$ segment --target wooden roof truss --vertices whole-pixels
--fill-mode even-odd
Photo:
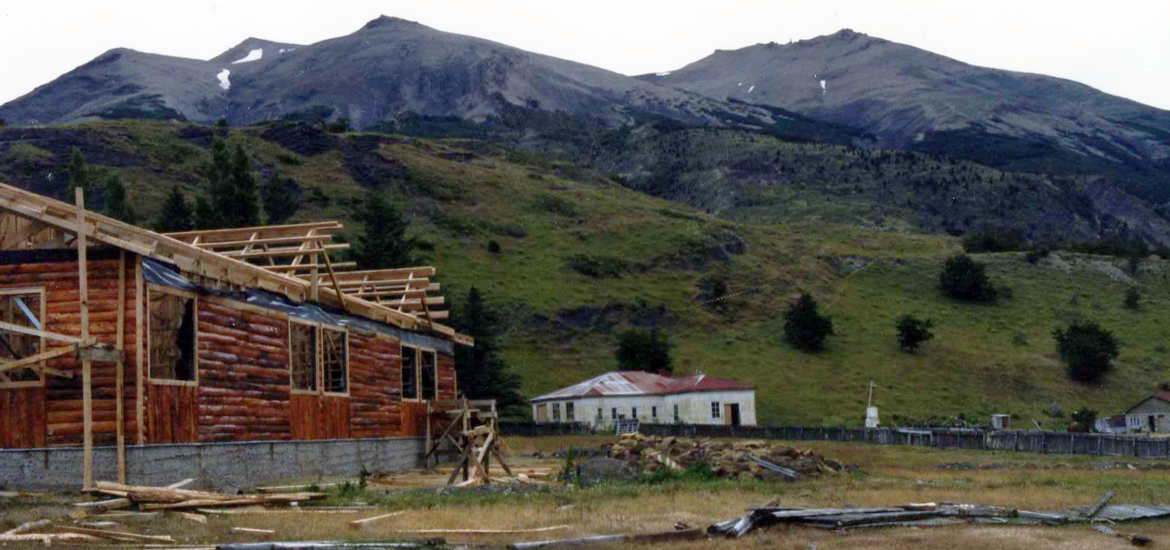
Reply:
[[[473,345],[473,340],[436,321],[448,319],[438,284],[430,282],[435,268],[424,267],[393,270],[355,271],[355,262],[333,262],[329,254],[349,249],[348,243],[332,243],[333,236],[344,227],[337,221],[159,234],[84,209],[79,216],[76,206],[0,183],[0,250],[8,250],[75,247],[79,230],[98,244],[113,246],[178,267],[183,272],[244,288],[257,288],[282,294],[297,302],[308,300],[339,307],[350,313],[409,330],[430,331],[450,337],[458,344]]]

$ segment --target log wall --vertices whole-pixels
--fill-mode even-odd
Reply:
[[[83,437],[83,414],[81,362],[68,355],[46,361],[46,366],[75,374],[73,379],[46,375],[44,388],[0,390],[0,400],[10,405],[20,402],[25,420],[18,424],[10,414],[0,415],[0,433],[11,433],[14,429],[33,433],[19,440],[23,443],[42,446],[64,446],[81,445]],[[74,261],[41,261],[0,265],[0,287],[42,287],[46,289],[45,318],[42,322],[46,331],[80,337],[80,317],[78,264]],[[118,297],[118,259],[99,259],[88,261],[90,333],[98,342],[112,346],[116,344]],[[116,364],[112,362],[92,362],[94,439],[96,445],[110,445],[116,443]],[[135,280],[133,255],[128,254],[126,270],[124,343],[127,350],[124,372],[124,429],[126,434],[136,433],[135,396]],[[46,350],[67,344],[46,340]],[[11,445],[0,437],[0,447],[18,447],[27,445]]]
[[[144,425],[147,443],[209,442],[257,440],[372,438],[421,434],[425,404],[403,403],[401,395],[401,347],[397,338],[357,330],[349,333],[349,395],[292,395],[290,379],[287,315],[201,295],[197,301],[197,383],[188,385],[160,384],[145,379]],[[0,448],[59,446],[80,446],[83,438],[83,412],[81,362],[68,355],[47,361],[49,367],[75,374],[73,379],[47,376],[43,387],[0,389]],[[42,287],[46,289],[44,329],[48,331],[80,337],[80,309],[76,260],[0,263],[0,288]],[[116,345],[118,306],[118,262],[105,251],[88,262],[90,334],[102,344]],[[137,432],[136,293],[134,254],[127,254],[124,323],[124,429],[129,443]],[[95,445],[116,444],[116,363],[93,362],[93,409]],[[436,358],[439,399],[455,399],[457,388],[453,357],[439,353]],[[47,340],[46,350],[63,344]]]

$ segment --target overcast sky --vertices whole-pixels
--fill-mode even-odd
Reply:
[[[733,49],[768,41],[783,43],[831,33],[844,28],[926,49],[973,64],[1059,76],[1164,109],[1170,109],[1170,1],[910,0],[807,0],[709,1],[593,0],[586,1],[400,0],[267,1],[137,0],[116,1],[0,0],[0,103],[9,101],[115,47],[207,60],[249,37],[304,44],[350,33],[380,14],[402,17],[442,30],[490,39],[527,50],[590,64],[629,75],[677,69],[718,49]]]

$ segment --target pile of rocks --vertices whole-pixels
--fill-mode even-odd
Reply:
[[[715,474],[722,477],[746,479],[796,479],[803,476],[810,477],[836,473],[853,468],[809,450],[800,450],[782,444],[757,440],[737,441],[700,438],[696,439],[654,436],[632,433],[623,435],[617,443],[603,445],[609,457],[630,462],[643,472],[653,472],[663,469],[684,470],[697,463],[706,462]]]

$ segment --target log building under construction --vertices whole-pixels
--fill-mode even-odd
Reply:
[[[474,343],[443,323],[447,316],[432,267],[357,271],[353,262],[333,262],[328,255],[349,245],[330,241],[343,224],[332,222],[159,234],[85,210],[80,192],[72,205],[0,183],[0,449],[73,446],[118,445],[121,465],[124,444],[363,438],[423,435],[427,401],[455,399],[458,393],[453,346]]]

